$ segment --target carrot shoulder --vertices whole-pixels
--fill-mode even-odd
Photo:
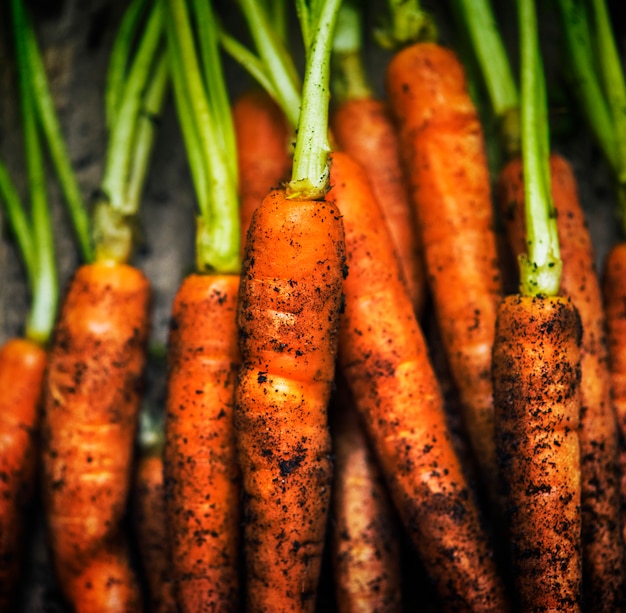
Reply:
[[[475,500],[466,480],[448,428],[441,391],[429,358],[423,335],[415,316],[380,209],[372,193],[363,170],[345,154],[337,152],[332,155],[330,200],[343,212],[349,273],[344,283],[345,305],[340,331],[339,364],[349,384],[373,445],[400,516],[435,585],[444,607],[459,611],[507,611],[508,607]]]
[[[327,421],[327,406],[333,381],[344,262],[344,241],[341,217],[336,207],[324,201],[288,200],[283,190],[274,190],[268,195],[253,216],[242,270],[238,315],[242,359],[235,410],[235,426],[246,501],[245,536],[248,576],[248,606],[251,611],[310,611],[314,609],[329,506],[332,472],[331,445]]]
[[[25,339],[15,338],[7,341],[0,350],[0,469],[0,610],[12,610],[23,551],[23,515],[33,493],[37,454],[35,430],[38,424],[41,393],[47,358],[46,352],[39,344]]]
[[[492,207],[490,181],[482,130],[478,115],[470,97],[461,64],[451,51],[433,43],[417,43],[397,53],[388,66],[387,87],[390,104],[398,123],[403,160],[407,168],[431,293],[451,371],[460,393],[468,432],[484,478],[493,494],[493,477],[496,473],[491,374],[491,353],[495,330],[495,317],[501,289]]]
[[[213,275],[191,274],[183,282],[176,295],[172,312],[168,350],[168,385],[166,410],[164,467],[169,539],[171,545],[172,565],[171,571],[178,603],[182,611],[236,611],[239,594],[239,473],[236,456],[233,427],[233,403],[239,356],[237,343],[236,314],[239,279],[238,275]]]
[[[494,400],[496,415],[496,441],[507,516],[514,577],[521,611],[580,611],[582,592],[580,447],[578,432],[580,408],[580,349],[582,329],[578,313],[569,299],[513,295],[504,299],[499,307],[493,360]]]
[[[564,158],[554,154],[550,158],[552,195],[557,215],[557,223],[563,267],[560,289],[562,295],[570,297],[579,312],[583,328],[581,355],[581,409],[580,430],[582,497],[583,584],[586,605],[592,611],[610,611],[623,607],[624,589],[624,549],[620,517],[620,488],[618,472],[618,430],[611,399],[610,377],[605,332],[605,322],[600,285],[595,269],[593,248],[578,196],[575,177],[571,168]],[[525,225],[522,212],[524,204],[522,168],[519,159],[513,159],[500,175],[498,199],[503,210],[511,246],[515,253],[523,252]]]
[[[122,522],[128,499],[133,450],[148,329],[149,284],[141,272],[127,265],[96,263],[79,267],[72,280],[56,328],[50,353],[43,412],[43,494],[54,565],[67,598],[78,611],[137,610],[140,600],[133,572],[129,565],[126,542],[122,529]],[[98,569],[111,573],[96,579]],[[96,560],[101,552],[104,560]],[[122,606],[120,598],[128,599]]]

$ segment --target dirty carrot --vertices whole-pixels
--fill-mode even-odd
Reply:
[[[362,57],[362,46],[361,21],[359,13],[362,9],[353,2],[343,2],[342,15],[335,37],[332,79],[335,91],[334,102],[330,118],[332,132],[338,148],[347,152],[367,170],[374,193],[380,204],[388,224],[416,312],[420,316],[423,312],[426,288],[426,281],[423,258],[415,221],[415,213],[410,198],[407,181],[401,161],[399,143],[395,127],[386,102],[375,97],[366,77]]]
[[[481,125],[476,109],[469,95],[462,67],[452,51],[435,43],[423,42],[408,46],[394,55],[387,69],[387,91],[391,107],[398,123],[403,159],[406,165],[422,243],[429,285],[451,371],[460,393],[467,429],[485,482],[492,493],[497,489],[493,481],[496,471],[491,380],[491,351],[495,330],[495,316],[501,289],[491,198],[491,189]]]
[[[344,217],[349,274],[344,283],[345,307],[340,326],[339,365],[347,380],[381,465],[395,505],[445,608],[452,610],[505,611],[508,606],[475,499],[466,480],[448,428],[441,391],[429,358],[425,342],[399,271],[390,236],[363,170],[343,152],[332,154],[331,185],[327,199],[340,208]]]
[[[402,603],[400,533],[395,510],[392,505],[387,488],[357,412],[347,391],[337,395],[332,407],[331,428],[333,435],[333,448],[335,456],[332,511],[332,552],[334,579],[338,611],[342,613],[353,611],[401,611]]]

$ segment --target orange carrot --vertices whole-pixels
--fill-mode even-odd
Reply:
[[[166,526],[165,501],[164,497],[162,444],[143,448],[136,464],[133,497],[133,522],[144,578],[146,583],[148,610],[154,613],[176,613],[177,609],[173,593],[173,588],[170,576],[170,560]]]
[[[491,376],[491,351],[494,339],[496,310],[501,290],[492,208],[489,176],[482,131],[477,112],[469,95],[462,66],[452,52],[434,43],[417,43],[398,52],[389,64],[387,74],[387,90],[391,107],[397,119],[403,158],[409,179],[433,302],[453,376],[459,389],[468,431],[485,481],[492,493],[497,489],[493,481],[496,471]]]
[[[240,202],[240,218],[243,249],[252,213],[271,189],[287,178],[291,167],[291,159],[289,141],[292,132],[282,112],[278,106],[264,90],[253,89],[247,91],[236,100],[233,107],[233,119],[237,140],[237,154],[240,184],[239,192]]]
[[[333,205],[322,201],[287,199],[284,190],[273,190],[253,214],[242,271],[238,316],[242,357],[235,410],[235,426],[246,501],[245,536],[248,576],[248,606],[251,611],[312,611],[314,607],[329,506],[332,467],[330,458],[331,448],[326,412],[333,380],[344,257],[343,229],[339,212]]]
[[[181,611],[235,611],[239,595],[239,474],[235,452],[233,425],[233,400],[239,357],[235,316],[239,279],[238,275],[210,275],[192,274],[185,279],[176,296],[173,307],[168,350],[168,387],[166,412],[164,465],[168,528],[172,557],[172,574],[177,600]]]
[[[56,327],[50,354],[44,402],[43,425],[43,494],[53,561],[64,593],[76,611],[139,610],[140,597],[133,572],[129,565],[122,522],[128,500],[133,445],[136,429],[149,320],[149,285],[142,273],[131,266],[121,264],[95,263],[79,267],[72,280]],[[106,576],[98,576],[99,569],[107,572]]]
[[[338,612],[375,611],[400,611],[402,607],[401,578],[401,567],[399,533],[394,510],[377,462],[372,452],[359,418],[348,394],[340,394],[334,408],[335,414],[332,420],[333,444],[335,459],[332,513],[333,568]]]
[[[388,224],[414,306],[419,317],[424,307],[426,282],[422,252],[416,226],[414,210],[411,203],[407,183],[400,158],[398,138],[387,107],[385,103],[372,97],[349,99],[335,108],[331,116],[331,128],[339,148],[347,152],[367,171],[374,193],[380,204]]]
[[[621,532],[618,463],[618,431],[610,395],[610,378],[605,340],[605,324],[600,285],[594,267],[593,247],[578,197],[575,177],[571,168],[564,158],[552,154],[550,161],[552,195],[556,211],[563,269],[559,293],[570,298],[579,311],[583,327],[581,355],[581,410],[580,429],[582,498],[583,585],[585,604],[591,611],[607,611],[620,610],[623,605],[624,577],[624,544]],[[505,219],[512,249],[517,254],[524,249],[525,222],[523,217],[524,203],[522,166],[519,159],[515,159],[507,164],[500,176],[498,197]]]
[[[16,338],[7,341],[0,350],[0,433],[0,524],[0,610],[9,611],[13,607],[23,549],[23,516],[26,504],[30,501],[34,488],[37,452],[35,431],[39,420],[39,405],[47,355],[40,345],[32,341]]]
[[[582,591],[580,446],[578,432],[580,409],[580,349],[582,333],[580,318],[570,299],[555,297],[535,297],[515,295],[504,299],[499,307],[493,360],[494,400],[496,415],[496,440],[507,515],[513,571],[520,611],[580,611]]]
[[[446,610],[465,611],[507,611],[508,607],[475,500],[466,480],[448,428],[441,391],[429,358],[423,336],[415,315],[394,254],[390,236],[363,170],[345,154],[338,152],[332,155],[331,184],[327,199],[338,206],[343,213],[349,274],[344,283],[345,307],[340,330],[339,363],[353,393],[356,405],[364,420],[396,507]]]

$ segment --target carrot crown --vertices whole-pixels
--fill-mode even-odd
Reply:
[[[525,295],[558,295],[562,265],[560,258],[560,248],[556,220],[556,214],[551,194],[549,162],[549,139],[545,85],[539,48],[534,0],[518,0],[518,12],[520,27],[521,63],[521,136],[525,199],[527,255],[520,255],[520,292]]]
[[[421,8],[419,0],[388,0],[389,18],[375,33],[376,42],[382,47],[394,51],[417,42],[434,41],[439,37],[435,22],[429,14]]]

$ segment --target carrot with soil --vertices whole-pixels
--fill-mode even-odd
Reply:
[[[253,214],[243,263],[238,310],[242,364],[237,386],[235,412],[235,425],[245,496],[245,523],[244,527],[248,609],[252,611],[314,611],[330,500],[332,469],[327,410],[334,374],[344,261],[344,238],[340,212],[322,199],[328,187],[327,142],[329,59],[334,23],[340,2],[336,0],[299,5],[306,52],[306,69],[291,181],[284,190],[272,190]],[[315,32],[317,37],[309,39],[307,32]]]
[[[136,427],[149,326],[150,286],[142,272],[129,264],[133,246],[133,223],[138,207],[154,136],[153,118],[160,113],[166,92],[167,72],[163,54],[158,52],[162,36],[162,16],[159,6],[151,7],[133,59],[127,58],[126,71],[115,122],[110,129],[105,171],[93,213],[92,226],[95,260],[80,267],[71,279],[54,332],[44,393],[43,434],[43,491],[48,537],[57,577],[64,596],[76,611],[139,610],[142,597],[130,562],[127,539],[122,524],[128,502]]]
[[[491,492],[496,491],[493,477],[496,473],[491,377],[491,352],[495,330],[495,316],[501,289],[491,197],[490,179],[481,124],[475,107],[469,95],[463,68],[453,52],[434,42],[416,42],[398,51],[387,66],[386,87],[390,105],[398,126],[403,161],[406,166],[422,244],[429,286],[451,371],[460,393],[467,428],[483,479]]]

